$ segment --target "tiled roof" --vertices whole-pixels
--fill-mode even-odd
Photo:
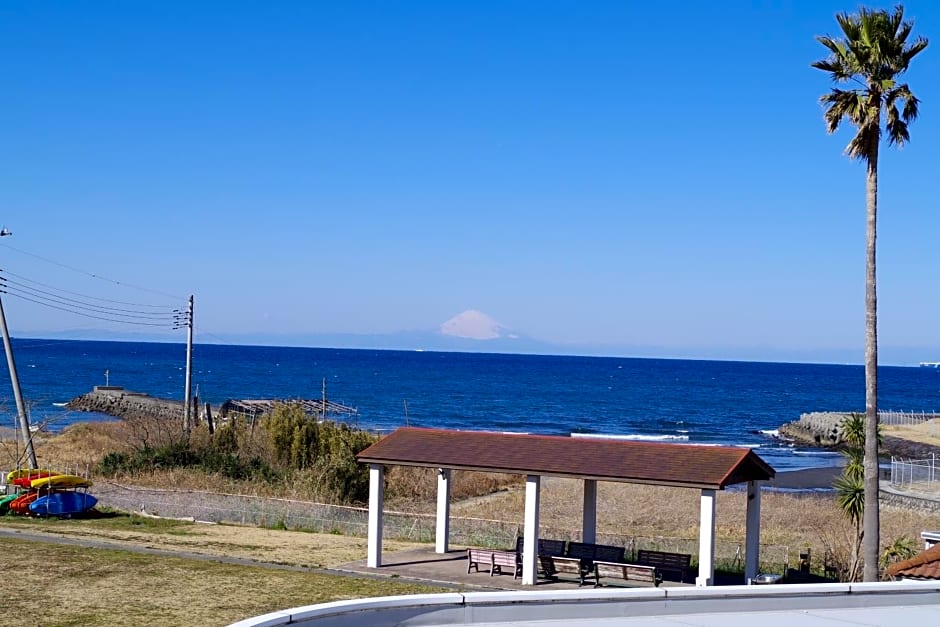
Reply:
[[[363,463],[434,467],[520,474],[531,474],[712,489],[721,489],[729,485],[754,480],[769,480],[776,472],[749,448],[719,447],[617,440],[411,428],[397,430],[361,452],[356,458]]]
[[[924,579],[940,579],[940,544],[937,544],[913,557],[889,566],[886,571],[889,576]]]

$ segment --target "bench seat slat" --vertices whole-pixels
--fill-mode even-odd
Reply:
[[[600,561],[594,561],[595,587],[601,586],[601,577],[618,578],[628,581],[632,580],[652,583],[658,587],[662,580],[657,571],[656,567],[636,564]]]

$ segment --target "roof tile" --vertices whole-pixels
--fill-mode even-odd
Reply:
[[[908,559],[889,566],[886,571],[889,576],[896,577],[902,577],[924,579],[940,579],[940,544],[936,544],[930,548]]]
[[[776,472],[755,453],[748,448],[700,446],[681,444],[502,433],[413,428],[406,427],[396,430],[359,454],[357,458],[360,462],[396,465],[430,466],[483,471],[562,476],[603,480],[716,489],[752,480],[769,480]]]

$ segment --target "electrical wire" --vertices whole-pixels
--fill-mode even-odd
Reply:
[[[80,309],[102,313],[108,313],[122,317],[149,319],[160,319],[166,317],[171,317],[179,310],[168,310],[164,312],[153,312],[115,308],[98,305],[91,303],[58,295],[52,292],[37,289],[6,278],[0,275],[0,286],[26,293],[36,298],[44,298],[65,306],[72,306]]]
[[[66,294],[70,294],[92,300],[136,307],[151,308],[166,308],[167,306],[161,305],[145,304],[114,300],[90,296],[64,289],[51,285],[30,279],[24,276],[15,273],[8,270],[0,269],[0,273],[15,277],[25,282],[56,290]]]
[[[144,322],[132,320],[125,320],[95,315],[56,305],[46,302],[28,297],[10,290],[0,290],[0,292],[35,304],[89,318],[118,323],[142,326],[163,327],[169,326],[170,320],[163,323]]]
[[[127,287],[169,298],[175,301],[181,301],[186,299],[156,290],[135,285],[119,281],[80,269],[42,256],[19,249],[4,242],[1,245],[20,254],[26,255],[50,264],[103,281],[124,287]]]

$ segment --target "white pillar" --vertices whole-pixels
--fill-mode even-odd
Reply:
[[[436,527],[436,552],[441,554],[449,552],[449,526],[451,473],[451,469],[438,468],[437,496]]]
[[[367,566],[372,569],[381,567],[384,494],[384,466],[377,464],[371,464],[370,469],[369,508],[367,552]]]
[[[583,480],[583,501],[582,524],[582,542],[592,544],[596,542],[596,515],[597,493],[597,480]]]
[[[695,584],[700,587],[713,585],[714,569],[715,522],[716,514],[716,491],[712,489],[702,489],[701,494],[700,520],[699,567],[699,573]]]
[[[762,482],[756,481],[748,481],[747,488],[746,527],[745,552],[745,582],[750,582],[759,572],[760,521],[761,495],[761,488]]]
[[[522,585],[535,585],[537,572],[537,560],[540,495],[540,475],[527,475],[526,482],[524,524],[524,537],[522,581]]]

